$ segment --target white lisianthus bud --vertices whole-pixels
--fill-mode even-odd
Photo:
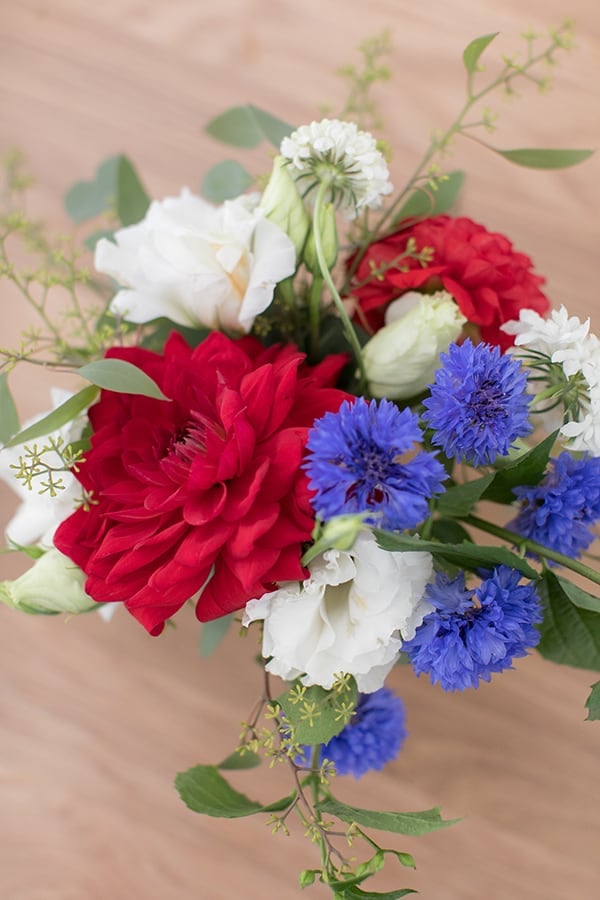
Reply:
[[[319,230],[327,268],[331,270],[335,264],[337,258],[338,242],[337,226],[334,205],[330,203],[324,203],[319,218]],[[320,275],[321,271],[316,252],[314,233],[311,228],[305,247],[303,256],[306,266],[313,275]]]
[[[368,342],[363,349],[363,359],[371,393],[374,398],[407,399],[420,393],[433,381],[435,372],[439,365],[439,357],[460,334],[466,320],[450,294],[444,290],[431,295],[424,295],[417,292],[409,292],[391,303],[386,312],[385,325]]]
[[[0,582],[0,602],[25,612],[46,614],[51,613],[63,613],[76,614],[98,607],[97,603],[85,593],[84,586],[86,578],[85,573],[69,559],[56,549],[51,549],[38,558],[30,569],[13,581]]]
[[[272,172],[269,181],[260,201],[260,207],[265,217],[271,221],[287,234],[293,243],[296,251],[296,258],[300,257],[310,226],[310,219],[303,201],[298,191],[295,180],[291,177],[288,162],[279,154],[274,160]]]

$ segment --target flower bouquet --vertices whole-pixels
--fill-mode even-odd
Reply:
[[[202,198],[189,191],[151,203],[131,161],[121,155],[102,162],[93,180],[74,184],[65,201],[75,223],[103,220],[86,238],[98,275],[89,273],[72,244],[55,245],[17,207],[23,180],[15,157],[7,164],[7,207],[2,216],[1,269],[39,314],[43,329],[25,334],[20,348],[0,350],[0,466],[22,495],[22,504],[6,530],[9,547],[33,561],[23,576],[0,584],[0,600],[29,614],[111,613],[121,604],[150,634],[158,636],[185,605],[195,607],[204,654],[214,649],[230,626],[257,639],[257,703],[240,728],[232,722],[232,754],[215,765],[205,760],[176,778],[177,789],[190,810],[219,818],[264,814],[273,831],[286,833],[296,820],[318,850],[298,879],[303,888],[319,881],[338,898],[400,898],[413,890],[372,891],[364,884],[392,858],[401,866],[414,866],[413,857],[372,834],[420,835],[452,824],[437,808],[414,812],[365,809],[337,799],[337,777],[360,777],[396,758],[405,737],[403,702],[384,685],[393,666],[403,665],[448,691],[476,688],[534,648],[553,662],[599,670],[600,601],[590,590],[600,583],[598,571],[585,561],[600,514],[600,344],[587,323],[552,307],[529,257],[482,224],[450,214],[464,175],[441,166],[453,139],[494,130],[493,114],[481,104],[496,90],[510,91],[522,78],[546,86],[539,67],[570,46],[570,28],[563,25],[541,42],[528,34],[524,60],[504,59],[497,74],[485,80],[480,59],[496,35],[477,37],[463,52],[468,91],[463,108],[445,132],[435,134],[418,167],[399,192],[391,186],[385,147],[366,129],[372,111],[365,95],[335,117],[295,128],[252,105],[233,108],[208,124],[209,134],[237,149],[268,141],[277,149],[269,172],[256,180],[238,161],[226,160],[206,174]],[[54,391],[52,412],[21,426],[8,384],[17,363],[70,372],[88,382],[73,393]],[[229,783],[253,779],[247,771],[265,761],[289,772],[289,793],[261,802]],[[486,146],[515,165],[558,169],[584,161],[589,150],[503,149]],[[369,42],[359,85],[372,83],[384,41]],[[47,314],[46,298],[56,286],[65,292],[68,304],[61,319]],[[40,264],[23,270],[10,254],[18,238]],[[600,718],[600,681],[587,699],[588,718]]]

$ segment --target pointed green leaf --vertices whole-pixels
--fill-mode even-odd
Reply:
[[[317,804],[319,811],[328,815],[332,815],[341,820],[349,823],[353,822],[361,826],[412,836],[419,836],[451,825],[460,820],[442,820],[439,807],[419,812],[400,813],[392,812],[382,812],[352,807],[345,804],[333,798],[329,798]]]
[[[17,409],[8,384],[7,374],[3,371],[0,375],[0,443],[6,443],[14,435],[19,431],[20,424]]]
[[[201,184],[201,193],[206,199],[214,203],[220,203],[238,196],[248,189],[254,182],[253,176],[240,164],[234,160],[225,160],[213,166],[206,174]]]
[[[539,148],[529,148],[506,150],[490,147],[493,151],[512,163],[525,167],[539,169],[558,169],[570,167],[581,163],[588,159],[596,151],[592,150]]]
[[[441,214],[450,210],[454,205],[464,182],[465,172],[458,170],[448,173],[447,179],[439,184],[436,191],[417,187],[394,218],[394,225],[406,219],[418,219]]]
[[[431,537],[443,543],[455,544],[459,544],[464,541],[472,543],[470,536],[466,529],[453,519],[441,518],[436,520],[432,523],[431,530]]]
[[[511,465],[504,467],[496,473],[491,484],[484,492],[483,499],[491,500],[498,503],[511,504],[516,498],[512,488],[522,485],[537,485],[541,480],[545,473],[550,455],[558,433],[556,430],[536,446],[521,456],[516,462]]]
[[[346,690],[342,693],[336,690],[328,691],[316,685],[305,689],[300,700],[296,700],[297,694],[297,684],[280,695],[276,701],[282,707],[286,720],[293,728],[293,739],[295,743],[312,745],[323,744],[342,731],[347,720],[340,713],[340,705],[342,701],[346,709],[354,709],[358,700],[358,690],[354,679],[349,679]]]
[[[104,214],[115,213],[123,226],[133,224],[143,218],[149,204],[149,199],[131,162],[123,155],[116,155],[106,159],[98,166],[94,178],[88,181],[79,181],[70,188],[65,197],[65,207],[71,219],[77,224]]]
[[[96,386],[88,386],[71,397],[58,407],[36,422],[19,432],[6,442],[7,447],[25,443],[52,433],[73,420],[82,412],[88,408],[95,399],[98,392]]]
[[[469,514],[475,505],[495,478],[495,473],[491,473],[475,480],[448,488],[438,499],[436,506],[438,511],[443,515],[451,517],[462,517]]]
[[[134,167],[127,157],[120,155],[118,159],[117,174],[116,209],[121,225],[128,226],[139,222],[145,215],[150,204],[150,200]]]
[[[423,551],[431,553],[434,558],[438,558],[467,569],[475,571],[481,568],[488,568],[504,564],[519,571],[528,578],[533,579],[538,577],[537,572],[523,559],[506,548],[483,545],[477,545],[472,543],[454,544],[439,543],[374,529],[374,533],[378,543],[383,549],[391,551]]]
[[[205,127],[205,131],[218,140],[227,144],[244,148],[251,148],[256,146],[264,140],[268,141],[278,148],[283,138],[293,132],[293,127],[253,105],[248,104],[241,106],[235,106],[215,118]]]
[[[495,38],[499,34],[497,32],[484,35],[473,40],[468,44],[463,53],[463,62],[468,73],[471,74],[477,71],[479,59],[486,48]]]
[[[222,770],[237,770],[255,768],[261,764],[261,757],[257,754],[245,748],[242,754],[238,749],[224,759],[217,767]]]
[[[210,656],[219,645],[225,636],[233,620],[233,615],[229,614],[202,624],[200,634],[199,652],[201,657],[206,658]]]
[[[556,579],[566,597],[578,608],[587,610],[591,612],[600,613],[600,598],[590,594],[571,582],[566,578],[556,575]]]
[[[145,396],[156,399],[168,400],[153,379],[135,365],[120,359],[110,358],[91,362],[73,371],[77,374],[101,388],[121,393],[126,393]]]
[[[590,694],[586,702],[585,706],[588,710],[588,715],[585,721],[596,720],[600,720],[600,681],[592,685]]]
[[[176,776],[175,785],[184,803],[193,811],[214,817],[225,818],[245,817],[260,812],[282,811],[286,809],[294,799],[294,794],[266,806],[260,804],[235,790],[220,774],[215,766],[198,765]]]
[[[365,891],[355,885],[341,888],[336,888],[335,896],[336,900],[398,900],[411,894],[416,894],[418,891],[411,889],[404,889],[394,890],[382,893],[381,892]]]
[[[544,618],[540,627],[541,639],[537,649],[543,657],[560,664],[600,671],[600,615],[575,605],[564,590],[564,579],[560,579],[548,570],[540,581],[539,591],[544,607]]]

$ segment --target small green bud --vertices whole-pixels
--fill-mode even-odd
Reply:
[[[309,886],[313,884],[315,880],[315,870],[303,870],[299,876],[299,883],[302,888]]]
[[[260,206],[267,218],[283,230],[291,239],[295,247],[297,260],[301,255],[310,226],[310,219],[295,182],[290,173],[288,164],[282,156],[277,156],[274,161],[271,176],[262,197]]]
[[[331,202],[322,205],[319,224],[319,231],[327,267],[331,270],[335,264],[337,258],[338,244],[337,226],[334,206]],[[306,266],[313,275],[321,275],[321,270],[317,257],[314,234],[312,228],[306,242],[303,256]]]
[[[302,560],[303,565],[306,565],[320,554],[330,549],[334,549],[346,552],[352,548],[359,534],[364,528],[364,514],[349,514],[333,517],[320,529],[313,531],[315,542],[305,553]]]
[[[67,613],[74,614],[87,611],[98,606],[85,592],[84,587],[86,577],[83,571],[56,549],[51,549],[36,560],[33,566],[15,580],[0,582],[0,602],[28,613],[37,614]]]

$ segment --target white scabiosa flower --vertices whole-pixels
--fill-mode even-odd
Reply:
[[[328,550],[309,564],[310,576],[303,583],[287,582],[275,591],[249,601],[244,611],[243,624],[247,626],[256,619],[264,622],[262,655],[269,660],[266,670],[286,680],[300,679],[306,685],[319,685],[329,690],[340,674],[353,674],[362,693],[378,691],[397,659],[404,640],[410,640],[432,606],[422,598],[432,573],[432,557],[426,552],[388,552],[380,549],[371,533],[362,532],[350,551]]]
[[[294,273],[296,266],[296,253],[291,238],[259,209],[260,195],[244,195],[216,207],[184,188],[179,196],[153,202],[143,221],[119,230],[114,235],[115,243],[103,238],[96,246],[95,263],[97,270],[112,276],[121,287],[111,304],[111,310],[128,321],[141,324],[163,316],[182,326],[221,329],[234,333],[248,333],[256,316],[265,311],[272,301],[276,284]]]
[[[320,183],[325,182],[330,186],[331,195],[327,198],[335,203],[347,218],[354,218],[363,207],[379,208],[382,198],[393,190],[389,177],[388,167],[371,134],[358,129],[354,123],[333,119],[324,119],[301,127],[282,140],[281,154],[290,161],[291,170],[305,196],[310,195]]]

